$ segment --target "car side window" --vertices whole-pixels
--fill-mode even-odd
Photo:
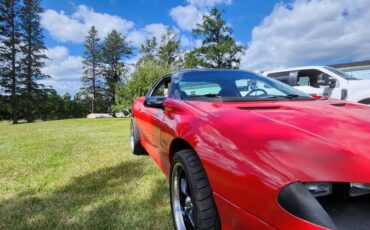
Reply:
[[[329,75],[325,73],[321,73],[319,76],[318,80],[318,84],[321,86],[329,86],[330,84],[330,80],[335,79]]]
[[[320,77],[322,73],[321,71],[314,69],[307,69],[305,70],[300,70],[298,73],[298,78],[297,85],[300,86],[310,86],[316,88],[320,88],[320,82],[319,84]]]
[[[171,79],[169,78],[164,78],[155,88],[152,93],[151,96],[161,96],[168,97],[168,95],[170,88]]]
[[[286,84],[293,86],[297,85],[297,71],[284,71],[286,72],[281,72],[271,73],[267,75],[267,76],[275,79]]]
[[[310,77],[308,76],[300,76],[298,79],[297,85],[298,84],[300,86],[310,86]]]
[[[282,82],[286,84],[289,84],[289,72],[279,72],[275,73],[271,73],[266,76],[273,78]]]

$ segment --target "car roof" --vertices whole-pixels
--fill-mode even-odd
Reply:
[[[315,69],[320,69],[326,66],[302,66],[300,67],[295,67],[280,69],[275,70],[263,71],[263,74],[267,74],[281,72],[285,72],[298,70]]]
[[[204,68],[202,69],[188,69],[176,70],[169,73],[169,74],[174,75],[172,74],[183,73],[188,73],[205,72],[250,72],[252,71],[248,71],[237,69],[216,69]]]

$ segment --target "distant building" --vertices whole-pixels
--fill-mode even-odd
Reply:
[[[368,61],[363,61],[347,63],[331,65],[331,66],[340,70],[347,73],[355,78],[364,79],[369,79],[370,81],[370,60],[366,60]]]

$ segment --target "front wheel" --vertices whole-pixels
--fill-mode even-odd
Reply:
[[[172,214],[174,226],[176,230],[195,229],[209,229],[216,230],[220,229],[220,219],[214,202],[212,193],[206,173],[198,157],[193,150],[181,150],[174,155],[171,171],[170,190]]]

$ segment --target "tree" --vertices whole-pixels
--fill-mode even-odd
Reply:
[[[35,104],[36,95],[41,93],[44,87],[42,84],[37,82],[50,77],[42,73],[41,68],[45,66],[44,60],[47,58],[44,52],[46,48],[43,40],[44,38],[40,24],[40,15],[43,11],[43,9],[40,5],[40,0],[24,0],[20,13],[20,17],[22,32],[22,41],[21,50],[23,54],[21,61],[22,70],[21,75],[24,80],[27,111],[26,116],[28,122],[33,121],[33,112],[32,105]]]
[[[171,71],[171,68],[165,64],[158,63],[153,61],[151,62],[147,62],[137,67],[137,68],[132,75],[132,79],[127,83],[129,84],[120,86],[117,88],[116,97],[117,98],[116,102],[115,111],[121,111],[130,107],[133,101],[136,97],[143,96],[158,79],[166,74]]]
[[[230,26],[228,26],[222,17],[223,11],[219,11],[215,6],[211,11],[209,15],[204,15],[202,24],[197,24],[195,29],[193,29],[193,36],[196,38],[202,37],[202,44],[200,48],[195,49],[187,54],[186,58],[191,60],[184,61],[188,64],[209,68],[239,68],[242,53],[244,53],[243,46],[237,45],[235,41],[232,37],[232,30]],[[195,66],[187,66],[191,68]]]
[[[105,66],[104,73],[105,81],[107,86],[106,89],[106,95],[110,101],[110,105],[115,105],[115,88],[118,83],[122,83],[125,79],[124,80],[125,68],[125,64],[123,61],[124,58],[128,58],[133,53],[133,49],[126,40],[127,39],[115,30],[114,30],[108,34],[103,43],[102,50],[102,55]]]
[[[140,47],[140,53],[142,53],[142,57],[137,61],[137,65],[140,66],[141,64],[145,64],[147,62],[151,62],[155,61],[157,55],[158,49],[158,43],[156,37],[153,36],[153,37],[146,40]]]
[[[177,35],[172,28],[168,27],[166,33],[161,35],[160,45],[158,49],[158,58],[169,66],[172,66],[175,62],[176,59],[180,53],[180,40],[179,40]]]
[[[137,62],[137,67],[148,62],[161,62],[171,67],[174,67],[180,54],[180,40],[178,39],[178,35],[170,26],[162,36],[161,34],[159,45],[157,41],[157,38],[153,36],[153,37],[148,39],[141,45],[140,50],[142,56]]]
[[[19,60],[20,44],[21,41],[20,24],[19,20],[17,16],[20,12],[19,0],[0,0],[0,42],[1,46],[0,53],[1,61],[0,72],[2,76],[1,84],[5,93],[10,95],[11,109],[11,116],[13,124],[18,123],[17,109],[18,97],[20,91],[20,87],[18,83],[19,79],[18,75],[20,66]]]
[[[84,87],[81,89],[84,91],[92,98],[91,103],[91,111],[93,114],[96,110],[96,101],[98,96],[101,92],[103,88],[103,84],[100,78],[102,70],[102,63],[101,46],[99,43],[100,39],[97,37],[98,33],[94,26],[92,26],[87,35],[84,44],[85,50],[82,63],[84,70],[83,75],[81,79],[83,83]]]

